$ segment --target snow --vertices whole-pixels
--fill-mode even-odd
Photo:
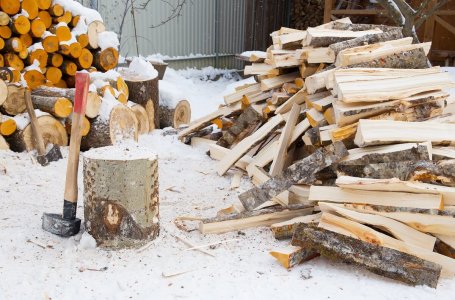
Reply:
[[[26,128],[25,127],[29,125],[30,121],[30,120],[29,116],[27,112],[23,113],[22,113],[15,116],[12,118],[15,120],[16,124],[18,130],[22,130]],[[38,109],[35,109],[35,114],[38,119],[41,116],[49,115],[49,114]],[[1,158],[1,152],[0,154],[0,160]]]
[[[120,45],[117,34],[113,32],[109,31],[106,31],[98,33],[98,44],[102,51],[108,48],[114,48],[118,50],[119,45]]]
[[[44,50],[43,46],[41,42],[36,42],[38,43],[35,43],[28,48],[28,52],[30,53],[36,50],[41,49],[39,50]]]
[[[89,150],[83,154],[84,159],[86,158],[93,159],[116,160],[139,160],[143,159],[150,160],[156,160],[157,158],[156,154],[153,153],[151,149],[138,146],[140,145],[129,145],[111,146],[94,149]]]
[[[78,15],[86,17],[87,21],[87,25],[93,22],[94,21],[103,21],[102,17],[101,16],[97,11],[84,6],[80,3],[76,1],[70,0],[53,0],[53,5],[58,4],[62,6],[66,11],[70,11],[74,17]]]
[[[239,82],[240,76],[236,75],[232,75],[232,70],[216,69],[212,67],[208,67],[201,70],[194,69],[178,70],[178,71],[171,68],[167,68],[164,78],[159,82],[160,92],[160,99],[161,103],[169,107],[173,107],[179,100],[186,100],[190,102],[192,113],[192,120],[202,117],[216,110],[220,104],[224,104],[223,96],[228,94],[234,91],[236,86],[254,82],[252,78]],[[219,76],[219,80],[211,81]]]
[[[229,189],[233,171],[221,178],[216,172],[217,164],[205,154],[207,146],[195,148],[182,144],[175,135],[164,135],[165,131],[157,130],[151,134],[140,137],[138,146],[158,155],[159,164],[160,214],[160,236],[143,248],[112,251],[95,247],[93,238],[82,228],[81,233],[71,238],[62,238],[43,231],[41,227],[41,217],[44,212],[61,212],[68,152],[68,147],[62,147],[63,159],[44,167],[40,166],[30,154],[0,151],[0,299],[174,299],[178,298],[199,299],[336,299],[362,300],[403,299],[422,300],[427,299],[452,300],[455,292],[455,279],[441,279],[437,289],[419,286],[413,287],[375,275],[361,268],[318,258],[295,267],[289,271],[280,266],[268,253],[270,249],[287,247],[289,241],[276,241],[268,228],[255,228],[217,235],[202,235],[196,229],[197,223],[187,223],[188,232],[180,229],[173,223],[178,216],[214,217],[219,209],[238,203],[238,195],[252,186],[244,176],[237,191]],[[226,70],[193,70],[177,71],[169,69],[164,80],[176,84],[180,90],[188,90],[187,99],[191,100],[193,113],[200,116],[222,103],[222,95],[245,83],[227,75]],[[197,246],[226,241],[218,246],[203,248],[216,257],[190,250],[175,238],[179,237]],[[77,216],[83,218],[82,162],[80,161]],[[223,75],[216,81],[208,81],[205,75],[218,72]],[[177,276],[168,275],[183,273]]]
[[[241,52],[241,56],[248,57],[252,57],[250,56],[254,55],[261,58],[266,58],[267,55],[266,52],[262,51],[246,51],[242,53]]]
[[[42,72],[40,67],[40,63],[36,58],[33,62],[33,64],[25,68],[24,67],[24,71],[30,71],[35,70],[41,72]]]
[[[102,99],[101,98],[102,102],[100,108],[100,113],[98,118],[103,121],[108,121],[112,110],[116,105],[121,105],[114,96],[114,95],[111,94],[109,90],[107,90]]]
[[[19,48],[19,40],[17,39],[13,39],[12,43],[12,47],[15,49]]]
[[[72,34],[76,36],[80,35],[81,34],[86,34],[88,30],[87,19],[85,16],[80,16],[79,20],[77,24],[72,30]]]
[[[128,68],[121,68],[119,69],[122,74],[128,74],[128,76],[143,80],[150,80],[155,78],[158,76],[158,72],[155,69],[152,64],[147,61],[142,57],[133,57],[131,63],[130,63]]]

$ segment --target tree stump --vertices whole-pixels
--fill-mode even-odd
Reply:
[[[156,128],[160,128],[159,101],[159,82],[158,77],[152,78],[145,78],[134,73],[128,72],[128,69],[120,70],[120,72],[128,87],[129,93],[129,101],[142,105],[146,110],[149,120],[149,126],[150,132]]]
[[[169,127],[178,128],[182,125],[188,125],[191,120],[191,108],[190,103],[186,100],[181,100],[176,103],[168,103],[160,105],[159,110],[160,108],[160,128],[164,128]]]
[[[138,247],[156,238],[159,233],[159,214],[158,163],[157,156],[142,148],[136,147],[119,147],[111,146],[92,150],[85,152],[83,162],[84,188],[84,216],[86,229],[94,238],[99,246],[111,248],[117,248]]]

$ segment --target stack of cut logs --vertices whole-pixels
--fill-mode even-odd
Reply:
[[[20,152],[34,150],[35,146],[31,128],[26,112],[24,93],[26,87],[32,90],[32,101],[37,113],[45,142],[64,146],[68,144],[68,135],[71,131],[71,116],[74,98],[74,76],[77,71],[86,70],[91,73],[91,83],[83,129],[82,149],[112,145],[118,140],[133,138],[159,127],[160,123],[178,127],[181,121],[187,124],[190,118],[189,103],[184,107],[186,114],[181,118],[182,108],[177,104],[173,107],[162,107],[163,117],[159,118],[158,78],[146,77],[124,68],[120,74],[112,70],[118,64],[118,41],[114,33],[105,31],[105,27],[98,13],[72,0],[1,0],[0,5],[0,67],[7,66],[14,76],[5,80],[0,80],[0,149],[9,149]]]
[[[430,43],[412,44],[412,38],[403,38],[400,28],[351,23],[349,19],[342,19],[304,31],[285,28],[271,34],[275,43],[263,55],[256,53],[249,58],[254,64],[245,68],[245,74],[254,75],[257,83],[237,87],[236,92],[225,97],[226,104],[211,114],[194,122],[179,133],[180,140],[195,145],[205,145],[213,159],[218,160],[218,175],[232,175],[232,188],[237,188],[243,176],[247,175],[256,187],[238,195],[241,203],[220,211],[217,217],[201,220],[199,230],[203,233],[222,233],[260,226],[270,226],[277,239],[293,239],[289,248],[270,252],[283,266],[290,267],[320,255],[361,266],[375,273],[410,284],[436,287],[439,278],[455,275],[455,133],[455,118],[451,99],[445,89],[455,86],[449,74],[436,67],[430,67],[426,56],[430,47]],[[221,131],[213,133],[210,128],[216,125]]]

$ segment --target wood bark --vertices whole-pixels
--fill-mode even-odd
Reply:
[[[275,176],[263,184],[248,191],[240,195],[239,198],[242,203],[247,210],[252,210],[263,203],[275,197],[295,184],[311,184],[315,182],[315,173],[333,164],[338,162],[344,157],[348,155],[348,153],[344,145],[338,142],[323,148],[319,149],[311,155],[295,163],[283,171],[281,175]]]
[[[84,217],[86,229],[95,239],[100,247],[119,248],[138,247],[156,238],[159,233],[159,205],[158,172],[158,161],[155,155],[145,154],[139,149],[118,150],[118,148],[106,147],[106,148],[89,151],[84,154]]]
[[[186,100],[181,100],[176,103],[171,107],[164,105],[160,105],[159,110],[160,110],[159,114],[160,122],[160,128],[164,128],[169,127],[178,128],[182,125],[188,125],[191,120],[191,108],[190,103]]]
[[[404,161],[372,164],[366,165],[338,165],[337,169],[340,175],[344,175],[356,177],[381,179],[392,178],[397,178],[406,181],[419,181],[425,183],[455,187],[455,160],[447,160],[436,162],[420,160],[422,161]]]
[[[373,34],[367,35],[353,39],[337,43],[332,44],[328,47],[335,52],[336,56],[342,50],[359,46],[363,46],[367,44],[371,44],[404,38],[400,28],[397,29],[386,32],[379,34]]]
[[[129,101],[142,105],[146,109],[149,120],[150,131],[156,128],[160,128],[159,99],[159,90],[158,86],[159,82],[158,77],[151,79],[138,79],[131,76],[126,73],[121,73],[128,87],[129,93]]]
[[[425,285],[436,288],[441,272],[441,266],[435,263],[392,249],[380,246],[320,228],[304,225],[299,225],[296,230],[293,237],[292,245],[302,247],[307,249],[311,249],[330,259],[342,261],[346,263],[351,263],[361,266],[378,275],[387,277],[413,285]]]
[[[138,138],[138,122],[134,113],[127,107],[121,104],[120,104],[113,107],[108,116],[101,115],[91,121],[91,129],[88,135],[82,138],[81,149],[85,150],[107,146],[114,145],[123,140],[134,139],[136,142]]]
[[[287,249],[281,250],[273,250],[269,252],[272,256],[276,258],[279,263],[284,267],[288,269],[319,256],[319,254],[313,250],[300,247],[291,246]]]

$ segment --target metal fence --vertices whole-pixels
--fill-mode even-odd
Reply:
[[[167,18],[171,12],[171,6],[176,4],[178,0],[152,0],[145,10],[135,10],[135,21],[139,53],[145,56],[158,53],[172,57],[185,57],[166,60],[175,68],[215,66],[221,68],[241,68],[242,64],[234,59],[234,54],[244,51],[245,29],[245,16],[246,0],[188,0],[184,6],[180,16],[156,28],[151,28]],[[100,12],[108,29],[119,34],[127,0],[80,0],[86,5],[96,9]],[[129,8],[124,21],[121,39],[121,55],[126,56],[137,55],[134,22]],[[134,0],[136,6],[140,6],[141,0]]]

